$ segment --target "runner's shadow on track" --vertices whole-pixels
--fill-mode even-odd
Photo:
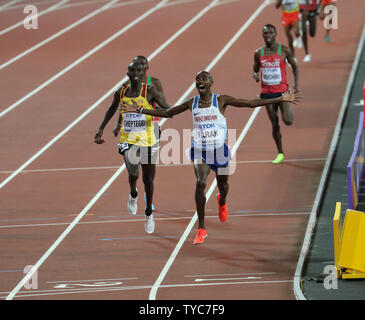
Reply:
[[[153,234],[154,238],[151,238],[147,240],[148,242],[149,243],[153,245],[162,249],[171,250],[175,247],[179,239],[179,237],[177,236],[167,236],[157,232],[154,232]]]

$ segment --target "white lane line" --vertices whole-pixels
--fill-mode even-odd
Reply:
[[[0,6],[0,11],[1,11],[10,6],[16,3],[17,2],[21,1],[19,0],[15,0],[11,1]]]
[[[117,83],[114,87],[107,92],[77,118],[36,153],[24,163],[16,170],[9,176],[0,183],[0,189],[2,188],[22,171],[31,163],[36,159],[71,129],[90,113],[103,101],[113,93],[123,82],[127,80],[127,77],[124,77],[121,81]],[[86,60],[86,56],[92,54],[92,52],[96,52],[96,49],[104,46],[115,38],[123,33],[144,19],[155,11],[160,9],[169,0],[163,0],[126,26],[105,41],[101,44],[92,50],[87,54],[83,56]],[[78,60],[80,62],[81,57],[75,62],[42,85],[35,90],[40,90],[60,76],[64,73],[67,72],[66,69],[71,69],[73,64],[75,65]],[[35,94],[34,90],[31,95]],[[26,97],[30,96],[29,93]]]
[[[166,5],[166,7],[177,4],[181,4],[195,2],[200,0],[177,0],[175,1],[170,3]]]
[[[309,215],[309,212],[296,212],[294,213],[268,213],[262,214],[258,213],[246,214],[230,214],[230,219],[237,217],[254,217],[277,216],[290,216]],[[0,225],[0,229],[9,228],[38,227],[59,226],[63,226],[71,224],[68,222],[62,222],[58,223],[52,223],[36,224],[14,225]],[[143,221],[146,219],[142,218],[140,219],[131,219],[111,220],[107,220],[89,221],[79,222],[79,225],[95,224],[114,223],[127,223]],[[191,219],[191,216],[173,217],[158,217],[156,212],[156,217],[154,217],[155,222],[156,221],[181,220],[187,220]],[[217,219],[217,215],[206,215],[205,218],[207,219],[212,218]]]
[[[64,168],[55,168],[43,169],[23,170],[22,173],[30,173],[47,172],[70,171],[76,171],[99,170],[115,170],[119,168],[119,166],[104,166],[106,167],[100,166],[102,167],[86,167]],[[324,158],[318,158],[306,159],[300,158],[302,159],[285,159],[285,162],[321,162],[327,160]],[[237,164],[252,164],[267,163],[271,163],[272,159],[270,160],[263,160],[233,161],[230,163]],[[182,163],[180,164],[157,164],[156,166],[160,167],[185,166],[191,166],[191,163],[187,164],[188,163]],[[0,171],[0,174],[9,174],[15,172],[12,170],[7,171]]]
[[[49,284],[56,283],[54,284],[65,283],[70,283],[87,282],[96,282],[111,281],[128,280],[133,280],[140,279],[137,277],[130,277],[126,278],[121,278],[103,279],[83,280],[67,280],[51,281],[45,282]]]
[[[195,213],[179,241],[168,260],[152,288],[150,292],[149,299],[154,301],[156,298],[156,294],[158,289],[180,250],[182,246],[189,234],[191,230],[197,219],[197,213]],[[215,64],[219,61],[228,50],[241,35],[256,18],[267,5],[269,4],[270,0],[265,0],[234,36],[225,46],[222,50],[212,62],[206,69],[208,71],[213,68]],[[242,131],[237,141],[232,149],[232,156],[234,155],[238,147],[241,143],[248,130],[252,124],[258,113],[262,109],[259,107],[254,110],[245,127]],[[206,195],[207,200],[209,199],[214,190],[216,186],[216,180],[215,178]],[[192,84],[190,88],[192,90],[195,84]]]
[[[70,294],[79,293],[86,293],[107,292],[116,291],[137,290],[151,289],[151,285],[141,285],[139,286],[133,286],[117,287],[104,289],[104,288],[82,289],[72,289],[68,291],[62,291],[54,292],[57,290],[39,290],[35,293],[31,293],[28,291],[21,291],[16,297],[28,297],[58,295]],[[244,281],[228,282],[202,283],[177,284],[165,285],[161,285],[161,288],[173,288],[190,287],[213,286],[241,285],[247,285],[258,284],[262,285],[269,284],[273,284],[292,283],[294,280],[273,280],[271,281]],[[7,294],[7,292],[0,292],[0,294]],[[36,293],[40,291],[42,293]],[[0,298],[5,298],[4,296]]]
[[[4,9],[4,11],[8,11],[12,10],[23,9],[27,4],[31,4],[35,6],[42,5],[51,4],[57,2],[57,0],[45,1],[33,1],[26,3],[13,5],[12,7]],[[68,3],[64,5],[60,8],[56,8],[55,11],[77,6],[88,5],[96,3],[101,3],[109,1],[107,0],[84,0],[86,1]],[[23,1],[25,0],[21,0],[19,1]]]
[[[16,170],[8,177],[0,183],[0,189],[2,188],[15,177],[21,172],[31,163],[47,150],[51,146],[84,118],[103,102],[107,98],[116,91],[118,87],[128,79],[125,77],[120,81],[100,98],[91,106],[83,113],[48,143]],[[149,61],[150,61],[163,50],[172,42],[192,25],[211,9],[215,6],[218,0],[213,0],[209,5],[202,10],[187,23],[182,27],[172,36],[166,41],[158,48],[148,57]],[[151,13],[156,10],[163,6],[169,0],[163,0],[157,5],[146,13],[144,15]],[[194,86],[192,85],[178,101],[176,104],[181,103]],[[168,120],[165,118],[160,121],[160,127]]]
[[[208,279],[198,278],[193,281],[197,282],[201,282],[208,281],[206,282],[213,281],[223,281],[240,280],[258,280],[263,278],[264,277],[250,276],[248,276],[246,277],[227,278],[210,278]]]
[[[114,5],[111,7],[112,9],[117,8],[121,6],[124,6],[124,2],[120,3],[118,3]],[[139,0],[135,3],[138,3],[151,2],[155,0]],[[170,2],[166,4],[165,7],[171,4],[170,3]],[[172,5],[175,5],[175,3],[172,3]]]
[[[86,213],[109,187],[124,169],[126,164],[123,164],[93,198],[80,213],[65,230],[52,245],[43,255],[36,263],[32,268],[18,284],[10,293],[6,298],[6,300],[12,300],[16,294],[33,275],[43,263],[71,231],[74,227],[82,218]]]
[[[149,300],[156,300],[156,294],[159,287],[162,287],[161,284],[166,275],[179,252],[182,246],[185,242],[192,229],[196,222],[197,218],[197,212],[195,212],[179,241],[175,247],[156,281],[152,287],[149,296]],[[248,122],[242,131],[237,141],[232,149],[232,156],[234,155],[237,148],[241,143],[248,130],[251,126],[258,113],[262,109],[259,107],[254,110]],[[206,200],[208,201],[212,194],[217,184],[216,180],[215,178],[208,190],[206,194]]]
[[[317,214],[318,216],[322,198],[329,175],[331,166],[334,159],[339,139],[341,133],[344,116],[349,104],[350,94],[358,67],[360,62],[362,51],[365,45],[365,25],[364,23],[358,47],[351,70],[346,87],[346,89],[338,116],[328,153],[324,169],[323,169],[320,181],[307,226],[294,277],[293,290],[297,300],[307,300],[302,290],[302,276],[303,268],[305,265],[305,260],[311,248],[312,234],[316,226]],[[342,202],[343,207],[347,207],[347,203]]]
[[[125,77],[119,82],[111,89],[100,98],[91,106],[75,120],[35,154],[1,183],[0,184],[0,189],[3,187],[27,167],[31,163],[42,154],[72,128],[92,111],[103,101],[108,97],[123,83],[128,79]],[[215,6],[218,0],[213,0],[209,5],[202,10],[187,23],[182,27],[172,36],[158,48],[148,57],[149,61],[150,61],[163,50],[172,42],[192,25],[211,9]],[[143,15],[144,16],[153,11],[158,9],[166,4],[168,0],[165,0],[160,2],[160,3]],[[177,104],[182,102],[194,86],[192,85],[178,101]],[[160,120],[160,127],[167,121],[167,118]]]
[[[256,272],[252,273],[238,273],[220,274],[209,274],[201,275],[203,274],[195,275],[185,275],[184,277],[192,278],[197,277],[208,277],[225,276],[234,276],[247,275],[245,276],[251,275],[249,276],[256,275],[271,275],[278,274],[275,272]]]
[[[70,0],[63,0],[58,3],[43,11],[37,13],[37,16],[38,18],[43,15],[53,11],[69,1]],[[24,25],[24,21],[23,20],[7,28],[0,31],[0,36],[19,27]]]
[[[82,218],[94,204],[102,195],[122,172],[126,168],[124,163],[114,174],[93,198],[52,245],[37,262],[32,268],[11,292],[7,297],[6,300],[12,300],[16,294],[32,276],[49,256],[57,247],[74,227]],[[92,110],[102,101],[119,87],[123,82],[127,80],[127,77],[126,77],[121,81],[114,87],[110,90],[82,115],[86,115]],[[187,23],[189,26],[201,17],[213,7],[219,0],[213,0],[209,5]],[[165,47],[177,37],[176,35],[182,33],[182,31],[187,29],[185,25],[176,33],[168,40],[161,46]],[[158,53],[162,50],[160,46],[156,51],[155,51],[148,57],[149,61]],[[164,5],[168,0],[163,0],[154,8],[158,8]],[[82,119],[80,115],[80,117],[74,121],[74,126],[75,124]],[[57,141],[59,138],[57,135],[53,140]],[[17,169],[17,174],[22,170]],[[1,183],[0,188],[5,184]]]
[[[0,113],[0,117],[2,117],[9,112],[40,91],[59,78],[65,74],[79,64],[94,54],[124,33],[146,18],[157,10],[164,6],[164,4],[168,2],[168,0],[162,0],[162,1],[131,22],[126,26],[121,29],[108,38],[68,66],[49,79],[44,82],[39,86],[35,89],[30,92],[22,98],[1,112]]]
[[[39,86],[17,101],[2,111],[0,113],[0,118],[17,107],[30,98],[59,78],[85,60],[115,39],[140,21],[138,21],[135,23],[133,22],[126,27],[122,29],[100,44],[81,57],[52,77],[44,82]],[[0,70],[6,67],[10,64],[15,61],[10,60],[0,66]],[[104,9],[110,9],[109,4],[107,4]],[[130,1],[132,2],[127,2],[123,5],[134,3],[134,1]],[[135,20],[135,21],[139,19],[142,20],[147,17],[141,17]],[[167,0],[165,5],[161,5],[160,7],[166,6],[169,0]],[[34,50],[38,48],[37,46],[35,49],[31,48],[28,50]],[[21,58],[23,54],[19,54],[19,58]],[[43,40],[48,42],[54,39],[49,40]],[[18,59],[18,56],[13,59]],[[173,39],[169,42],[171,42],[175,39]],[[181,33],[185,31],[184,29]],[[55,36],[54,34],[51,38]],[[163,47],[160,51],[164,49]],[[172,3],[173,5],[176,3]],[[59,31],[62,32],[63,30]],[[29,52],[25,53],[28,54]],[[158,54],[159,52],[155,53]]]
[[[105,2],[108,0],[88,0],[84,1],[78,2],[73,2],[65,5],[60,9],[66,9],[74,7],[83,6],[88,6],[93,4],[97,4],[101,2]],[[130,2],[134,3],[138,3],[143,2],[148,0],[135,0]],[[129,3],[127,2],[122,2],[122,5],[124,5],[124,3]],[[110,8],[114,8],[114,4],[113,6]],[[124,0],[123,0],[121,1],[126,1]]]
[[[79,25],[94,17],[105,10],[110,9],[110,6],[114,4],[120,0],[112,0],[98,9],[94,11],[80,19],[63,29],[37,44],[26,50],[9,60],[0,65],[0,70],[1,70],[30,53],[41,47],[74,28]],[[134,3],[137,1],[132,1],[127,3],[123,3],[123,5]]]
[[[197,212],[195,212],[179,241],[170,256],[160,274],[156,280],[150,292],[149,297],[150,300],[155,300],[157,291],[162,282],[179,252],[182,246],[186,240],[192,229],[197,219]],[[212,62],[205,70],[210,71],[215,65],[223,56],[228,50],[264,9],[270,2],[270,0],[265,0],[256,10],[238,31],[224,47],[221,51]],[[235,153],[238,147],[241,143],[244,137],[248,131],[254,120],[261,109],[261,107],[257,107],[253,112],[232,149],[232,158]],[[217,183],[215,178],[206,195],[207,202],[208,201],[215,188]],[[193,88],[194,84],[192,84],[191,89]]]

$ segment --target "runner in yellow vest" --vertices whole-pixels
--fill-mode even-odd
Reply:
[[[136,62],[140,63],[142,66],[143,71],[144,75],[143,74],[142,81],[143,83],[147,83],[148,86],[153,86],[164,95],[163,89],[161,81],[157,78],[149,76],[147,76],[147,72],[149,68],[148,61],[148,59],[144,56],[139,55],[134,58],[133,61]],[[117,136],[120,131],[121,127],[121,123],[122,119],[121,114],[118,119],[117,125],[113,131],[114,135]],[[158,130],[155,132],[157,140],[159,140],[160,133],[159,128],[156,124],[155,128]],[[154,117],[154,121],[158,123],[159,119],[158,117]],[[127,82],[124,84],[126,85],[129,83]],[[153,106],[156,107],[156,105]]]
[[[147,83],[148,86],[154,86],[164,97],[165,98],[161,81],[157,78],[149,76],[147,76],[147,72],[149,68],[148,60],[145,56],[139,55],[133,59],[134,62],[138,62],[142,65],[143,73],[142,81],[143,83]],[[155,134],[157,141],[156,145],[153,147],[157,149],[159,148],[159,142],[161,134],[161,131],[159,125],[158,126],[159,119],[158,117],[154,117],[155,127],[154,125],[155,130]],[[120,113],[117,124],[113,131],[114,135],[118,136],[119,133],[121,128],[122,119],[122,115]],[[144,194],[145,208],[147,204],[146,194]],[[125,82],[124,85],[130,85],[130,80],[129,82]],[[155,208],[154,205],[152,203],[152,209],[154,212]],[[157,106],[155,102],[154,107],[155,109]]]
[[[130,192],[127,206],[129,214],[136,215],[137,211],[137,206],[138,192],[136,185],[139,175],[139,165],[141,165],[144,185],[146,194],[146,200],[145,217],[146,215],[145,230],[148,233],[153,233],[155,226],[153,218],[152,202],[153,192],[153,181],[155,176],[156,158],[156,153],[153,147],[156,143],[153,116],[135,113],[125,115],[123,113],[119,149],[119,153],[123,155],[129,176]],[[143,73],[142,65],[137,62],[132,62],[128,67],[127,74],[130,80],[131,85],[124,85],[115,92],[113,102],[107,111],[103,120],[95,136],[95,143],[100,144],[104,143],[102,136],[104,128],[115,113],[119,106],[122,108],[127,105],[134,99],[141,108],[148,109],[154,109],[153,104],[156,101],[160,107],[169,108],[163,95],[156,88],[147,86],[147,84],[142,83]]]

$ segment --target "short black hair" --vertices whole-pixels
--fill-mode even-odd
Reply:
[[[138,66],[138,67],[142,68],[142,67],[141,63],[135,60],[134,60],[128,65],[128,69],[134,67],[134,66]]]
[[[133,61],[144,60],[146,61],[146,64],[148,64],[148,60],[145,56],[139,55],[137,56],[133,59]]]
[[[268,28],[273,29],[276,33],[276,27],[274,25],[270,24],[266,24],[263,28],[263,29]]]

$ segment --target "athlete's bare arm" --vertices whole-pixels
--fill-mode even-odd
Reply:
[[[156,102],[158,107],[162,108],[163,109],[169,109],[170,107],[166,101],[164,93],[156,88],[157,87],[150,86],[152,87],[148,87],[147,94],[147,98],[149,103],[152,105]]]
[[[162,95],[165,100],[166,100],[166,99],[163,89],[161,81],[159,79],[151,77],[151,82],[153,87],[157,89]],[[164,106],[158,105],[158,107],[165,108]]]
[[[159,79],[152,77],[151,78],[151,82],[154,87],[159,91],[163,93],[163,89],[161,81]]]
[[[287,60],[292,67],[293,74],[294,78],[294,88],[295,92],[299,92],[299,69],[298,67],[295,59],[290,48],[286,47],[287,46],[282,46],[283,51]]]
[[[187,110],[191,110],[193,99],[192,97],[181,104],[170,108],[168,109],[145,109],[145,107],[142,111],[143,114],[154,116],[162,117],[166,118],[170,118]],[[127,106],[123,106],[123,111],[126,112],[136,112],[138,108],[138,106],[134,100],[133,99],[133,104]],[[154,98],[158,104],[159,96],[154,97]],[[162,103],[164,102],[159,101]]]
[[[154,87],[159,91],[160,91],[164,98],[165,100],[164,92],[163,94],[163,89],[161,81],[159,79],[152,77],[151,78],[151,82],[152,86],[147,89],[150,90],[150,88]],[[116,136],[118,136],[118,134],[121,128],[122,116],[120,113],[119,116],[116,127],[114,128],[113,133]],[[158,105],[158,107],[165,108],[164,106]],[[127,82],[122,85],[129,83]]]
[[[295,104],[301,102],[303,97],[300,93],[286,93],[282,96],[277,98],[265,99],[237,99],[233,97],[225,95],[222,95],[218,97],[221,112],[225,110],[228,105],[236,107],[246,107],[253,108],[265,105],[268,105],[281,102],[291,102]]]
[[[114,95],[113,101],[106,113],[104,119],[101,124],[98,131],[97,132],[94,139],[95,141],[95,143],[100,144],[104,143],[104,140],[102,139],[101,138],[105,127],[113,116],[117,110],[119,105],[119,97],[121,89],[120,87]]]
[[[259,82],[259,78],[260,64],[259,60],[260,54],[260,49],[258,49],[257,51],[256,49],[254,56],[253,73],[253,77],[256,82]]]

